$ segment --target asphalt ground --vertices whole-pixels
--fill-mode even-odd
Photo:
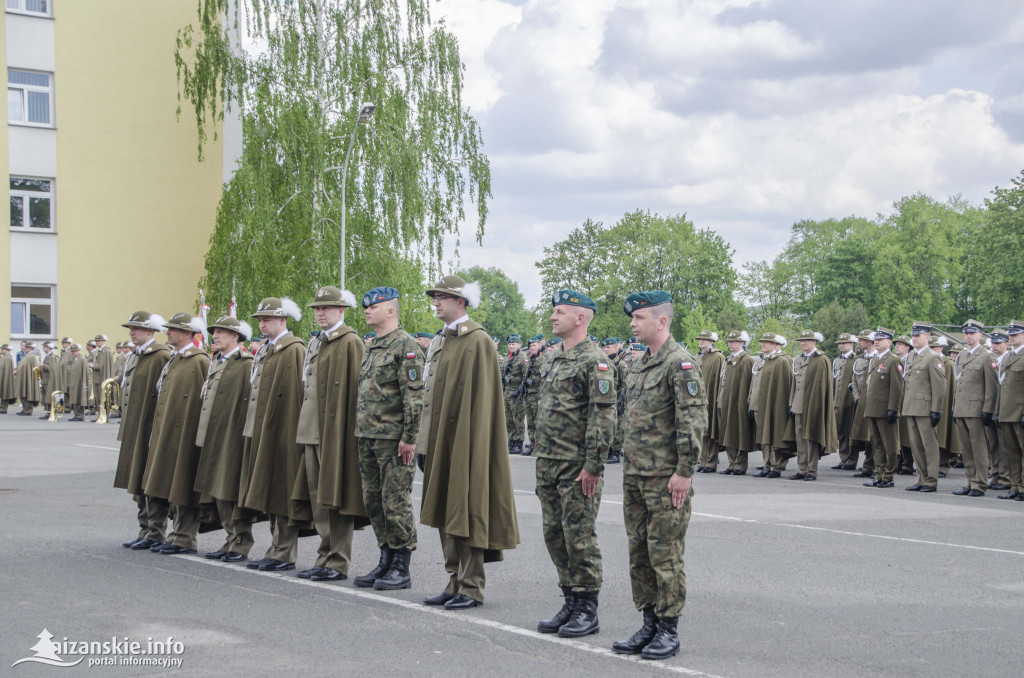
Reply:
[[[600,633],[574,642],[534,632],[535,625],[560,607],[555,574],[544,547],[531,458],[511,457],[522,545],[488,567],[485,605],[453,613],[420,604],[446,584],[437,532],[422,525],[412,563],[413,589],[393,593],[354,588],[350,582],[316,583],[204,560],[200,553],[220,547],[220,533],[201,534],[199,556],[166,556],[123,549],[120,543],[136,535],[135,506],[127,494],[111,487],[117,453],[116,426],[44,421],[0,414],[0,674],[13,676],[92,675],[270,675],[557,676],[654,676],[672,673],[695,676],[957,676],[1018,674],[1024,658],[1020,629],[1024,628],[1024,503],[950,495],[962,482],[962,469],[940,483],[940,492],[927,496],[902,491],[914,478],[898,475],[896,489],[865,489],[850,473],[827,470],[837,458],[823,458],[816,483],[698,474],[686,554],[688,602],[680,623],[681,653],[668,661],[652,662],[612,655],[610,644],[635,632],[641,618],[631,603],[621,503],[621,466],[608,467],[598,531],[605,564]],[[166,640],[181,642],[180,667],[88,666],[87,659],[71,669],[24,662],[44,627],[59,641]],[[356,532],[350,576],[370,570],[379,556],[371,530]],[[316,539],[302,539],[298,569],[312,566]],[[266,523],[254,527],[256,559],[270,543]],[[62,652],[60,660],[70,663],[81,656]],[[751,454],[751,470],[761,457]]]

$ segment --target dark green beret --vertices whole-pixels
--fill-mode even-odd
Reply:
[[[643,343],[631,343],[629,347],[629,351],[645,351],[646,347]]]
[[[412,336],[415,338],[431,338],[436,335],[426,332],[417,332]]]
[[[640,308],[659,305],[667,303],[671,303],[672,299],[668,292],[661,290],[655,291],[632,293],[624,300],[623,307],[625,314],[632,317],[634,311]]]
[[[506,339],[506,343],[521,343],[520,335],[516,334],[509,334]]]
[[[376,338],[377,335],[375,331],[371,331],[363,335],[363,339],[374,338]]]
[[[538,343],[543,343],[545,338],[543,334],[537,334],[529,339],[529,344]]]
[[[562,342],[562,339],[559,337],[553,337],[547,341],[546,346],[549,347],[556,345]]]
[[[571,305],[586,308],[596,312],[596,303],[587,295],[581,292],[567,289],[555,291],[552,297],[552,306],[556,307],[560,305]]]
[[[499,338],[495,335],[491,335],[491,340],[494,342],[498,342],[499,340]]]
[[[601,344],[603,346],[614,345],[622,342],[621,338],[615,337],[609,337],[602,341]]]

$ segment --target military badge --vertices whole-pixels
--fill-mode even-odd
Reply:
[[[417,354],[414,352],[407,352],[405,355],[406,360],[411,359],[415,359]]]
[[[610,388],[610,382],[606,380],[598,380],[598,389],[601,394],[605,395],[609,392]]]
[[[901,373],[903,373],[904,369],[902,364],[898,364],[897,366],[897,370]]]
[[[599,371],[606,371],[608,370],[608,366],[606,363],[600,362],[596,364]]]
[[[992,361],[991,364],[991,368],[993,369],[997,369],[998,364],[997,361]]]
[[[936,369],[941,370],[939,371],[944,371],[944,366],[942,362],[937,362],[936,365]]]
[[[691,396],[696,396],[698,392],[698,385],[696,381],[688,381],[686,385],[687,391]]]
[[[415,369],[409,369],[408,372],[409,380],[412,381],[416,381],[417,377],[417,370]]]
[[[681,369],[686,370],[692,370],[694,366],[692,362],[688,361],[682,361],[681,364]]]

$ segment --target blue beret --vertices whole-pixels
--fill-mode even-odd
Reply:
[[[641,343],[631,343],[629,347],[630,351],[645,351],[646,347]]]
[[[431,338],[436,335],[434,335],[430,333],[424,332],[417,332],[412,336],[415,338]]]
[[[593,342],[598,342],[600,338],[595,335],[589,335],[589,340]]]
[[[543,334],[537,334],[529,339],[529,344],[544,342],[544,338],[545,339]]]
[[[494,342],[498,342],[499,340],[500,339],[496,336],[498,335],[491,335],[491,340]]]
[[[365,293],[362,299],[361,303],[364,308],[382,302],[400,298],[400,294],[395,288],[389,287],[376,287]]]
[[[546,346],[550,347],[558,344],[562,342],[562,339],[559,337],[553,337],[547,341]]]
[[[363,339],[374,338],[376,338],[377,335],[375,331],[371,331],[363,335]]]
[[[596,303],[586,294],[573,290],[563,289],[555,292],[552,297],[552,306],[556,307],[560,305],[572,305],[589,309],[595,312],[597,311]]]
[[[509,334],[506,339],[506,343],[521,343],[520,335],[516,334]]]
[[[667,303],[671,303],[672,299],[668,292],[661,290],[633,293],[628,296],[623,303],[623,309],[626,315],[632,317],[634,311],[640,308],[659,305]]]
[[[608,337],[601,342],[603,346],[614,345],[622,342],[621,338],[615,337]]]

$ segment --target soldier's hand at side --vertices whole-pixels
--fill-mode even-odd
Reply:
[[[752,410],[748,409],[747,413],[748,419],[752,422],[756,421],[756,413]]]
[[[692,482],[691,478],[687,478],[674,473],[670,478],[668,485],[668,489],[671,495],[674,508],[681,508],[687,499],[690,488]]]
[[[939,412],[930,412],[930,419],[932,427],[936,427],[940,422],[941,416]]]
[[[788,414],[789,418],[795,418],[795,415],[791,407],[788,407]]]
[[[398,453],[403,465],[408,465],[411,463],[416,451],[416,445],[399,441],[398,446]]]
[[[993,423],[993,417],[992,413],[988,412],[983,412],[981,417],[983,426],[987,427],[991,427]]]
[[[584,469],[580,473],[575,480],[577,482],[581,482],[581,488],[584,496],[589,497],[593,496],[601,476],[596,474],[592,474]]]
[[[898,415],[896,411],[892,410],[887,410],[886,419],[888,424],[896,424]]]
[[[996,413],[993,418],[995,427],[998,429],[1001,428],[1000,423],[1000,421],[998,413]]]
[[[421,472],[425,472],[425,455],[421,454],[417,454],[416,459],[417,465]]]

